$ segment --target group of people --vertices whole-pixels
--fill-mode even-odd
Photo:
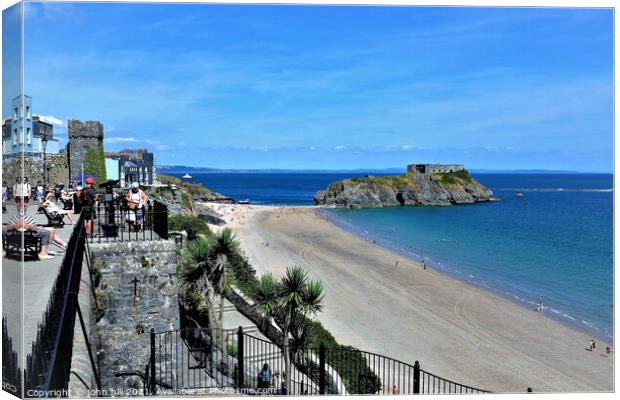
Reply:
[[[36,223],[33,217],[27,214],[29,202],[35,197],[41,207],[50,215],[60,215],[72,224],[76,223],[72,213],[79,213],[83,216],[86,233],[92,236],[93,228],[92,220],[96,218],[96,205],[99,200],[99,196],[94,186],[96,181],[90,177],[85,180],[85,186],[77,186],[71,196],[64,188],[63,183],[57,183],[53,189],[47,189],[38,181],[36,188],[31,187],[27,178],[16,177],[13,188],[9,188],[7,182],[3,182],[2,204],[4,213],[6,209],[6,204],[12,196],[15,200],[17,212],[3,228],[3,234],[9,236],[27,231],[40,240],[40,251],[38,256],[41,260],[53,258],[56,253],[48,250],[49,245],[53,244],[59,247],[62,252],[65,248],[66,244],[57,233],[55,228],[41,226]],[[131,224],[137,229],[143,229],[145,214],[144,210],[149,200],[145,192],[139,188],[139,184],[134,182],[128,192],[120,199],[125,203],[127,210],[127,222]],[[72,209],[65,209],[64,203],[72,201]]]
[[[39,181],[34,188],[31,186],[27,177],[17,177],[11,188],[6,181],[3,181],[2,190],[3,211],[7,211],[4,205],[10,198],[14,198],[18,211],[27,212],[28,206],[31,200],[36,199],[40,204],[48,200],[47,196],[51,194],[57,203],[62,201],[63,205],[71,202],[71,198],[68,191],[64,189],[64,184],[60,183],[56,183],[53,188],[48,188]]]

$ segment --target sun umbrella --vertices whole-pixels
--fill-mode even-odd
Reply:
[[[73,181],[84,181],[85,179],[92,178],[94,179],[95,178],[91,175],[85,174],[82,178],[82,175],[77,175],[72,178]]]

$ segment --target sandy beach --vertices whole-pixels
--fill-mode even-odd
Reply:
[[[594,351],[587,351],[590,337],[536,312],[442,274],[352,235],[319,216],[315,207],[291,207],[213,204],[213,208],[224,216],[228,227],[233,229],[250,261],[259,273],[270,271],[279,275],[290,265],[296,264],[308,270],[311,278],[322,280],[325,290],[324,310],[317,317],[340,343],[356,346],[361,349],[386,355],[412,364],[418,359],[423,369],[453,381],[496,392],[524,392],[531,386],[534,392],[607,392],[613,390],[613,353],[608,357],[605,353],[605,343],[599,342]]]

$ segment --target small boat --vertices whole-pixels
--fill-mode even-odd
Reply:
[[[236,203],[241,204],[250,204],[250,200],[248,199],[244,200],[240,200]]]
[[[523,192],[517,192],[514,194],[518,197],[523,197]]]
[[[193,177],[188,173],[187,173],[183,176],[181,177],[184,179],[190,179]]]

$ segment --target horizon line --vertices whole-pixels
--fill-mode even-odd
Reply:
[[[170,168],[171,171],[186,169],[201,170],[208,172],[246,172],[265,171],[316,172],[371,172],[394,171],[399,170],[406,171],[406,168],[398,167],[374,168],[350,168],[344,169],[332,168],[316,169],[312,168],[308,169],[296,168],[227,168],[187,166],[177,165],[163,165],[156,165],[157,168]],[[569,170],[554,169],[532,168],[499,169],[489,168],[471,168],[473,169],[465,169],[470,172],[495,172],[502,173],[513,172],[546,173],[567,173],[590,174],[614,174],[614,171],[591,171]]]

